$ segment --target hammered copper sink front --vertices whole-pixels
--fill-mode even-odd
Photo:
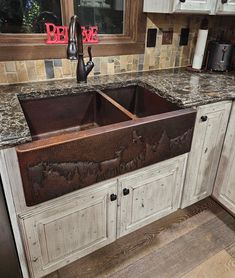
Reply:
[[[27,100],[21,102],[22,107],[34,141],[17,147],[17,152],[19,160],[26,202],[28,206],[34,205],[113,177],[186,153],[190,151],[196,113],[195,108],[183,109],[141,86],[128,86],[123,88],[99,91],[88,92],[71,96],[61,96],[50,98]],[[45,112],[38,113],[43,107]]]

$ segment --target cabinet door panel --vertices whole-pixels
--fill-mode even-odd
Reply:
[[[214,188],[213,193],[214,198],[220,202],[232,212],[235,213],[235,128],[234,130],[235,124],[235,104],[234,102],[227,132],[221,157],[218,170]]]
[[[196,120],[191,151],[189,154],[189,158],[188,163],[181,208],[183,208],[192,204],[211,195],[215,178],[225,134],[231,106],[231,102],[223,102],[221,103],[211,104],[199,107]]]
[[[122,236],[131,232],[164,216],[178,209],[180,201],[184,175],[184,169],[187,158],[187,154],[155,165],[154,167],[148,167],[143,169],[132,175],[119,179],[120,199],[120,204],[118,214],[119,223],[118,228],[118,235]],[[123,195],[124,189],[130,190],[128,195]]]
[[[184,2],[179,1],[181,0],[174,0],[173,12],[182,12],[182,13],[186,12],[193,13],[193,12],[198,13],[207,13],[207,14],[211,13],[211,12],[213,8],[214,0],[187,0]]]
[[[235,0],[227,0],[227,3],[223,3],[223,1],[222,0],[218,0],[216,9],[216,13],[219,14],[235,14]]]
[[[85,195],[70,199],[66,202],[54,206],[40,212],[26,215],[21,215],[21,223],[24,234],[25,245],[28,245],[28,258],[31,269],[32,277],[41,277],[101,247],[115,240],[116,238],[116,215],[117,201],[110,202],[110,194],[117,194],[117,188],[116,181],[103,186],[99,185],[99,190],[89,189]]]
[[[172,11],[172,0],[144,0],[144,12],[148,12],[165,13],[171,13]]]

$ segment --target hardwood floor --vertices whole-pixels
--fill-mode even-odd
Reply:
[[[208,198],[188,208],[176,212],[137,231],[132,233],[101,249],[63,268],[52,274],[47,276],[47,278],[135,278],[175,278],[179,277],[186,278],[235,278],[235,219],[216,203],[212,199]]]

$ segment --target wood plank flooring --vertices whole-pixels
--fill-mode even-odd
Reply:
[[[47,278],[176,278],[180,277],[185,278],[235,278],[235,219],[216,203],[212,199],[208,198],[186,209],[180,210],[133,233],[124,237],[109,245],[63,268],[52,274],[47,276]]]

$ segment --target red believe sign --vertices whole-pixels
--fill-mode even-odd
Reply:
[[[57,26],[51,23],[46,23],[47,40],[46,43],[49,44],[67,44],[68,42],[68,27],[66,26]],[[98,43],[98,27],[96,26],[92,26],[88,29],[86,29],[83,25],[82,27],[83,43]]]

